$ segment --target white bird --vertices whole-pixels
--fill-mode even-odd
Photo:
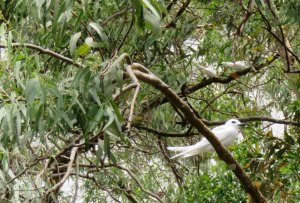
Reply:
[[[242,124],[239,120],[235,119],[229,119],[225,124],[212,129],[212,131],[223,145],[226,147],[228,147],[234,143],[239,133],[239,126],[245,124]],[[194,145],[189,146],[177,147],[169,147],[166,149],[173,151],[177,151],[182,152],[172,157],[170,158],[174,158],[180,156],[184,157],[184,158],[207,152],[214,151],[214,148],[206,138],[203,138],[203,139]]]
[[[234,62],[222,62],[222,65],[226,67],[233,68],[237,70],[242,70],[247,68],[251,66],[250,65],[249,61],[236,61]]]
[[[197,62],[193,61],[192,60],[192,64],[199,68],[201,73],[205,76],[207,76],[209,78],[216,77],[217,75],[217,74],[216,70],[212,67],[205,67],[198,64]]]

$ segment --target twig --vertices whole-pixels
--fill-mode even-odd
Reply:
[[[287,120],[277,119],[270,117],[252,116],[248,117],[240,118],[238,119],[243,122],[260,121],[266,121],[279,124],[291,125],[295,126],[300,127],[300,122],[292,121]],[[210,126],[215,125],[220,125],[225,123],[227,121],[211,121],[203,120],[203,121],[205,124]]]
[[[164,27],[166,28],[169,28],[176,27],[176,23],[181,15],[182,15],[189,5],[191,1],[192,0],[188,0],[185,2],[183,2],[183,4],[181,8],[180,8],[176,14],[176,15],[172,21],[168,24]],[[168,5],[170,6],[174,5],[172,4]]]
[[[66,171],[65,174],[61,180],[56,184],[48,190],[45,193],[46,196],[50,193],[58,189],[59,188],[60,188],[70,175],[72,168],[73,163],[77,152],[78,151],[78,147],[74,147],[71,151],[70,158],[70,160]]]
[[[300,63],[300,59],[299,58],[290,48],[286,46],[286,42],[281,40],[272,30],[271,24],[270,24],[268,20],[259,8],[257,8],[264,21],[266,26],[266,30],[283,46],[284,46],[284,47],[289,53],[293,55],[293,57],[298,61],[296,62]]]
[[[47,159],[42,171],[36,176],[35,180],[37,180],[44,174],[48,167],[50,163],[50,159]]]
[[[163,132],[144,126],[137,125],[139,126],[134,126],[135,128],[147,131],[162,137],[190,137],[194,135],[196,135],[196,133],[192,133],[191,130],[194,128],[190,127],[186,132],[182,133],[171,133]]]
[[[155,194],[148,190],[143,187],[143,186],[134,174],[128,169],[119,165],[115,165],[115,167],[125,171],[130,175],[132,179],[134,179],[137,184],[138,184],[142,191],[158,200],[159,202],[163,203],[163,200]]]
[[[136,87],[136,84],[134,83],[132,84],[130,84],[122,88],[119,92],[115,93],[112,97],[113,97],[113,100],[118,100],[118,99],[122,94],[123,93],[131,89]]]
[[[40,159],[35,160],[32,164],[31,164],[27,167],[21,172],[13,178],[6,183],[7,184],[9,184],[21,176],[26,173],[27,169],[28,170],[35,165],[40,161],[46,158],[42,158]]]
[[[34,49],[42,53],[50,55],[63,61],[71,64],[77,67],[82,67],[82,64],[80,64],[76,62],[69,58],[55,52],[48,49],[46,49],[36,45],[27,43],[12,43],[11,46],[16,47],[24,47]],[[0,43],[0,48],[7,48],[8,46],[9,45],[1,44]]]
[[[78,192],[79,185],[78,180],[79,182],[79,156],[77,156],[75,162],[75,166],[76,166],[75,168],[76,174],[75,178],[76,176],[75,181],[75,191],[72,199],[72,203],[76,203],[77,196]]]
[[[114,20],[126,13],[128,10],[128,8],[126,8],[122,10],[115,13],[104,20],[100,23],[102,27],[103,26],[106,26],[109,22]]]
[[[140,89],[140,84],[138,80],[133,72],[133,70],[132,70],[130,65],[127,65],[126,68],[126,70],[128,74],[136,86],[136,87],[133,98],[131,104],[130,111],[127,124],[126,126],[126,130],[129,131],[130,131],[131,124],[133,116],[134,108],[134,106],[136,102],[138,93],[139,93]]]

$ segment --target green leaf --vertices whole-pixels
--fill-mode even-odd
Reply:
[[[86,44],[81,45],[78,49],[76,49],[75,53],[76,57],[83,56],[85,55],[90,51],[91,47]]]
[[[32,104],[35,99],[38,95],[40,90],[40,82],[38,78],[33,78],[29,80],[26,85],[25,90],[25,97],[28,104]]]
[[[105,34],[103,29],[99,24],[94,22],[90,22],[89,25],[90,26],[97,32],[101,39],[105,44],[108,44],[108,38],[106,34]]]
[[[21,70],[20,72],[21,66],[21,61],[17,61],[14,67],[14,75],[16,79],[18,85],[20,85],[24,90],[25,88],[25,86],[20,77]]]
[[[132,0],[133,5],[134,9],[134,12],[135,16],[134,14],[135,19],[134,17],[137,27],[141,30],[143,30],[145,26],[144,17],[143,11],[144,12],[142,4],[140,0]]]
[[[105,110],[108,116],[109,120],[103,129],[104,130],[112,124],[115,118],[113,111],[114,110],[110,107],[107,107]]]
[[[150,12],[146,10],[144,12],[144,17],[146,24],[145,23],[146,27],[147,28],[155,33],[155,34],[160,36],[162,32],[160,26],[159,19],[154,15]]]
[[[98,146],[96,154],[96,159],[95,163],[97,167],[98,166],[101,159],[103,155],[104,142],[102,140],[98,139],[97,148]]]
[[[66,122],[70,128],[73,128],[73,126],[76,121],[77,120],[71,120],[68,115],[64,112],[60,112],[61,114],[61,116]]]
[[[92,37],[87,37],[85,40],[85,42],[88,46],[93,47],[93,48],[98,47],[98,43],[95,42]]]
[[[157,7],[155,8],[153,5],[153,0],[151,3],[147,0],[142,0],[142,1],[146,6],[146,7],[150,9],[153,14],[156,18],[157,19],[160,21],[160,16],[159,12],[156,8],[159,8]]]
[[[98,110],[90,121],[90,123],[87,131],[90,132],[91,132],[96,128],[94,127],[98,126],[104,114],[103,106],[101,104],[98,108]],[[96,109],[94,107],[93,109],[94,113]]]
[[[76,50],[76,46],[77,42],[81,35],[81,32],[77,32],[79,33],[76,33],[72,36],[70,40],[69,47],[71,55],[74,55]]]

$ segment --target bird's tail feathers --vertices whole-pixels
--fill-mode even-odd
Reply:
[[[172,151],[180,151],[181,149],[181,153],[178,154],[170,158],[173,159],[177,157],[182,156],[184,158],[190,157],[198,154],[203,153],[210,151],[214,148],[212,148],[207,145],[207,144],[202,142],[192,146],[184,147],[173,147],[175,148],[179,148],[179,150],[178,149],[176,150],[171,147],[173,149]],[[170,150],[172,149],[167,148]]]
[[[167,147],[168,150],[173,151],[185,151],[189,149],[191,147],[189,146],[185,146],[181,147]]]

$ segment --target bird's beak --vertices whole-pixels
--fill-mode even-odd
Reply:
[[[240,123],[239,126],[246,126],[248,124],[246,123]]]

